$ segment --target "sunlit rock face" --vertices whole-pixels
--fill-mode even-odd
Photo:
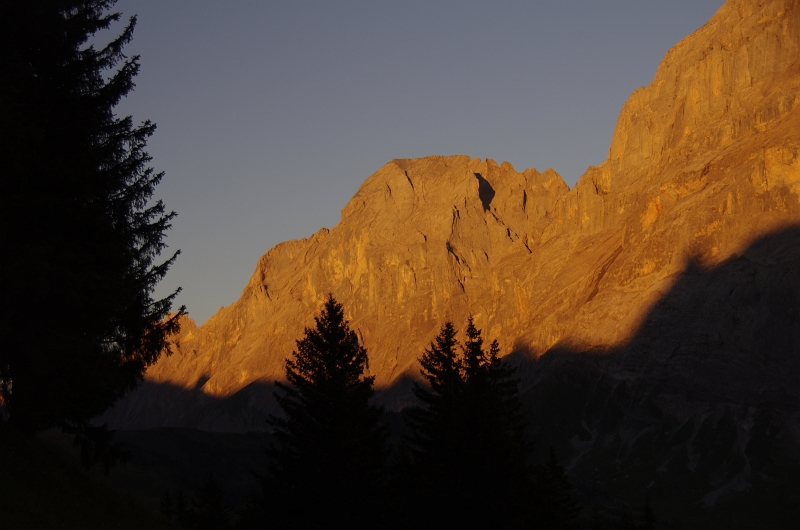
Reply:
[[[605,163],[589,168],[571,191],[555,171],[516,170],[509,164],[460,156],[391,161],[367,179],[342,211],[341,222],[308,238],[279,244],[262,257],[240,299],[199,327],[187,319],[171,354],[147,372],[147,381],[189,389],[219,399],[283,378],[283,363],[330,292],[344,305],[347,317],[368,350],[377,388],[387,389],[418,372],[416,360],[447,318],[460,327],[471,314],[488,339],[499,339],[503,355],[515,351],[537,356],[553,348],[576,352],[612,349],[659,331],[643,325],[648,314],[690,264],[711,269],[742,253],[756,239],[800,221],[800,5],[797,0],[728,0],[707,24],[669,50],[650,85],[636,90],[622,109]],[[157,413],[144,407],[153,400],[147,387],[124,401],[110,416],[118,426],[189,425],[174,408]],[[204,428],[255,429],[264,416],[241,411],[262,407],[252,392],[235,411],[246,419],[204,423]],[[400,409],[412,399],[406,386],[378,396],[389,409]],[[757,317],[743,315],[737,332],[746,335]],[[681,333],[668,335],[679,345]]]
[[[331,230],[323,229],[307,239],[282,243],[262,257],[240,300],[219,312],[198,329],[189,320],[178,338],[174,354],[149,370],[148,379],[191,387],[205,377],[204,392],[224,397],[255,381],[282,379],[284,361],[330,292],[344,305],[351,327],[358,332],[370,355],[370,371],[379,387],[386,387],[407,370],[415,371],[416,359],[447,317],[462,324],[471,313],[490,335],[502,338],[508,352],[513,344],[506,339],[522,335],[531,319],[534,284],[539,270],[546,266],[532,258],[559,200],[570,192],[556,172],[516,171],[510,165],[456,156],[392,161],[369,178],[342,211],[342,221]]]

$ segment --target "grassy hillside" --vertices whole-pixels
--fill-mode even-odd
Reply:
[[[144,528],[151,530],[176,528],[159,514],[142,504],[137,498],[106,483],[102,483],[69,462],[38,440],[18,433],[4,424],[0,424],[0,527],[5,530],[42,529],[78,529],[82,530],[101,529],[127,529],[136,530]]]

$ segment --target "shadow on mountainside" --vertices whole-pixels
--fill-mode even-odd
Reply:
[[[527,390],[523,395],[540,458],[550,445],[559,448],[559,455],[586,504],[612,505],[619,499],[639,500],[646,488],[663,519],[676,518],[670,527],[680,528],[677,518],[692,527],[725,528],[789,528],[800,516],[800,329],[800,228],[793,226],[757,239],[741,254],[710,268],[692,260],[669,292],[649,312],[635,335],[624,345],[596,351],[578,352],[557,345],[535,362],[522,351],[510,356],[520,366]]]
[[[179,428],[153,428],[147,429],[115,432],[115,440],[123,443],[131,458],[123,465],[116,467],[108,477],[99,469],[83,470],[73,446],[72,436],[54,430],[37,433],[37,443],[68,467],[86,478],[91,477],[92,481],[112,490],[123,490],[133,494],[142,502],[157,513],[163,494],[180,490],[190,499],[212,472],[222,486],[224,503],[236,509],[244,508],[247,500],[259,489],[257,477],[251,472],[266,469],[267,459],[264,449],[271,442],[272,436],[267,432],[231,433]]]
[[[136,391],[129,393],[104,414],[94,421],[98,424],[107,423],[113,429],[133,430],[160,427],[175,427],[214,431],[243,433],[268,430],[268,416],[280,412],[274,397],[275,385],[265,381],[255,381],[228,397],[218,397],[205,393],[202,387],[209,378],[201,377],[193,388],[188,389],[168,383],[158,383],[145,380]]]
[[[479,185],[478,192],[484,211],[489,211],[491,207],[491,203],[496,193],[494,189],[488,181],[479,173],[474,173]]]

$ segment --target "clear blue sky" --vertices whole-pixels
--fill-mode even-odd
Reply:
[[[163,295],[180,285],[184,290],[180,298],[198,324],[239,297],[260,256],[280,241],[305,237],[339,222],[341,209],[369,175],[393,158],[459,154],[511,162],[516,169],[554,167],[571,187],[588,166],[600,164],[606,157],[617,115],[631,91],[650,82],[662,57],[671,46],[706,22],[724,2],[720,0],[557,0],[517,2],[430,1],[368,1],[120,0],[115,8],[126,16],[138,14],[138,24],[127,53],[142,55],[136,90],[118,108],[118,113],[156,122],[159,128],[147,147],[156,169],[167,173],[156,195],[179,214],[167,239],[171,249],[181,249],[183,253],[156,294]]]

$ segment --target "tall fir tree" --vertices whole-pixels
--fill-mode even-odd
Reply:
[[[417,470],[429,470],[429,473],[419,473],[414,479],[421,482],[419,490],[436,488],[432,481],[458,468],[459,457],[453,450],[453,440],[460,421],[461,396],[463,392],[462,361],[456,351],[457,344],[455,328],[451,322],[446,322],[439,334],[424,352],[420,362],[422,375],[428,386],[414,384],[413,393],[421,404],[406,410],[407,424],[412,434],[408,440],[411,451],[407,454],[412,457]]]
[[[481,334],[470,317],[468,322],[464,344],[459,347],[454,326],[448,321],[420,359],[422,375],[428,385],[415,384],[414,393],[420,403],[406,412],[409,430],[407,471],[399,478],[411,496],[406,503],[414,513],[407,516],[406,523],[417,517],[432,526],[454,526],[493,525],[507,528],[526,527],[532,523],[533,490],[532,469],[525,460],[531,448],[524,438],[525,425],[518,398],[514,369],[499,358],[499,347],[495,340],[486,351]]]
[[[285,363],[286,383],[276,383],[279,389],[275,394],[284,416],[271,418],[275,441],[268,450],[270,461],[267,475],[262,478],[263,490],[262,513],[276,528],[323,528],[346,527],[355,528],[380,527],[386,524],[382,519],[387,429],[379,420],[383,410],[371,404],[374,377],[364,375],[368,362],[367,352],[359,343],[356,333],[349,328],[342,306],[330,294],[320,315],[315,318],[316,328],[306,328],[304,338],[297,341],[297,348]],[[246,513],[245,520],[253,520]]]
[[[579,510],[577,504],[572,497],[572,486],[567,477],[563,467],[558,462],[554,448],[550,447],[547,462],[536,466],[534,470],[535,482],[535,493],[541,507],[537,518],[542,526],[549,529],[558,530],[569,530],[577,528],[576,520]]]
[[[0,277],[6,278],[0,320],[0,379],[13,385],[3,384],[11,422],[30,432],[58,425],[77,433],[89,461],[94,460],[93,438],[108,441],[108,432],[87,425],[90,418],[99,414],[140,381],[146,368],[168,349],[168,336],[177,330],[179,313],[167,318],[176,293],[156,301],[151,296],[176,257],[156,262],[165,245],[163,239],[175,213],[167,213],[161,201],[151,200],[162,175],[153,171],[145,147],[156,126],[147,120],[136,127],[130,117],[117,117],[113,109],[133,88],[139,68],[139,56],[125,57],[122,49],[131,40],[136,20],[133,16],[118,36],[99,49],[87,43],[121,17],[109,11],[116,0],[28,0],[1,2],[0,11],[0,164],[2,168],[0,204]]]
[[[472,439],[477,441],[474,460],[482,466],[476,476],[482,483],[494,485],[482,491],[484,502],[492,506],[496,517],[502,518],[508,526],[528,526],[533,512],[534,499],[530,497],[532,469],[526,461],[534,446],[525,439],[526,422],[518,396],[518,381],[515,376],[516,369],[499,358],[499,345],[495,339],[485,351],[481,330],[476,329],[472,316],[467,323],[463,350],[465,371],[465,405]]]

